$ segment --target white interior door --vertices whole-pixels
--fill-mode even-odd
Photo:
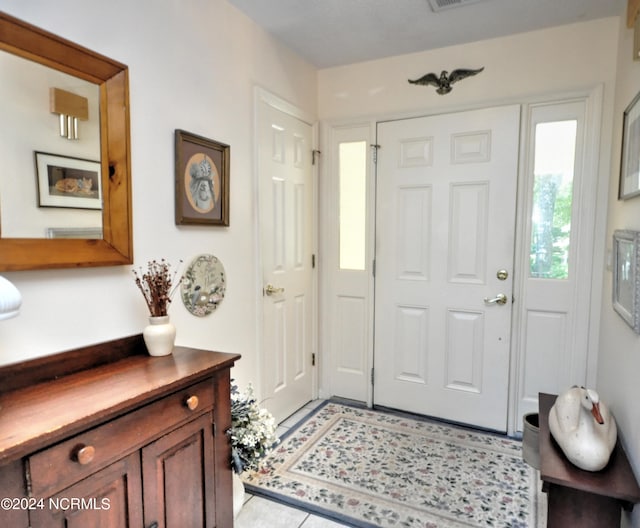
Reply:
[[[379,123],[378,129],[377,201],[376,210],[375,350],[374,403],[505,432],[507,420],[512,288],[520,107],[513,105],[488,109]]]
[[[313,194],[311,156],[312,148],[312,126],[288,112],[283,110],[269,98],[257,98],[257,128],[259,211],[263,290],[263,318],[261,363],[263,403],[279,422],[311,400],[313,391],[312,354],[313,315],[314,311],[312,255],[313,241]]]

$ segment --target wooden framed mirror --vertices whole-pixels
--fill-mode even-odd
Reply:
[[[4,13],[0,11],[0,53],[8,53],[94,85],[99,103],[96,109],[96,149],[99,153],[99,179],[101,183],[101,220],[102,238],[55,238],[38,237],[6,236],[3,226],[2,205],[0,200],[0,271],[132,264],[133,260],[129,109],[128,68],[124,65]],[[34,189],[37,184],[32,156],[28,162],[20,161],[25,173],[18,176],[23,179],[32,178]],[[35,153],[39,146],[29,146]],[[0,196],[3,187],[0,179]],[[5,126],[12,127],[5,120]]]

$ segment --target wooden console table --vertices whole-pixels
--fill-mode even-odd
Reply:
[[[548,528],[620,528],[621,508],[631,512],[635,503],[640,502],[640,489],[624,451],[619,441],[616,446],[608,464],[603,470],[596,472],[585,471],[572,464],[564,455],[562,451],[550,434],[548,423],[549,412],[556,399],[555,395],[539,393],[539,436],[540,472],[544,490],[548,496]]]
[[[226,431],[231,426],[230,403],[230,369],[241,356],[177,346],[171,356],[150,357],[139,335],[0,368],[0,525],[15,528],[85,528],[100,527],[229,528],[233,526],[230,445]]]

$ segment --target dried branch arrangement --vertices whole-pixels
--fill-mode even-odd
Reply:
[[[168,315],[168,307],[175,291],[182,279],[181,277],[176,280],[178,272],[177,268],[172,275],[171,266],[164,258],[159,261],[153,260],[148,262],[147,271],[143,272],[142,267],[138,270],[132,270],[135,277],[135,282],[143,295],[151,316],[164,316]]]

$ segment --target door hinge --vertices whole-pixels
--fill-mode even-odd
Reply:
[[[317,354],[313,353],[311,355],[312,359],[312,363],[311,361],[312,366],[315,366],[316,364],[316,355]]]
[[[373,387],[375,380],[374,373],[374,369],[372,366],[371,371],[371,384]]]
[[[378,149],[382,148],[381,147],[380,145],[376,144],[375,144],[370,145],[370,146],[372,150],[372,161],[375,165],[377,162],[377,157]]]
[[[376,259],[373,259],[372,262],[372,275],[375,279],[376,273]]]
[[[317,255],[313,254],[311,256],[311,263],[312,269],[315,269],[316,265],[316,256]]]
[[[320,154],[321,156],[321,151],[316,149],[313,149],[312,152],[312,165],[316,165],[316,162],[319,157]]]

